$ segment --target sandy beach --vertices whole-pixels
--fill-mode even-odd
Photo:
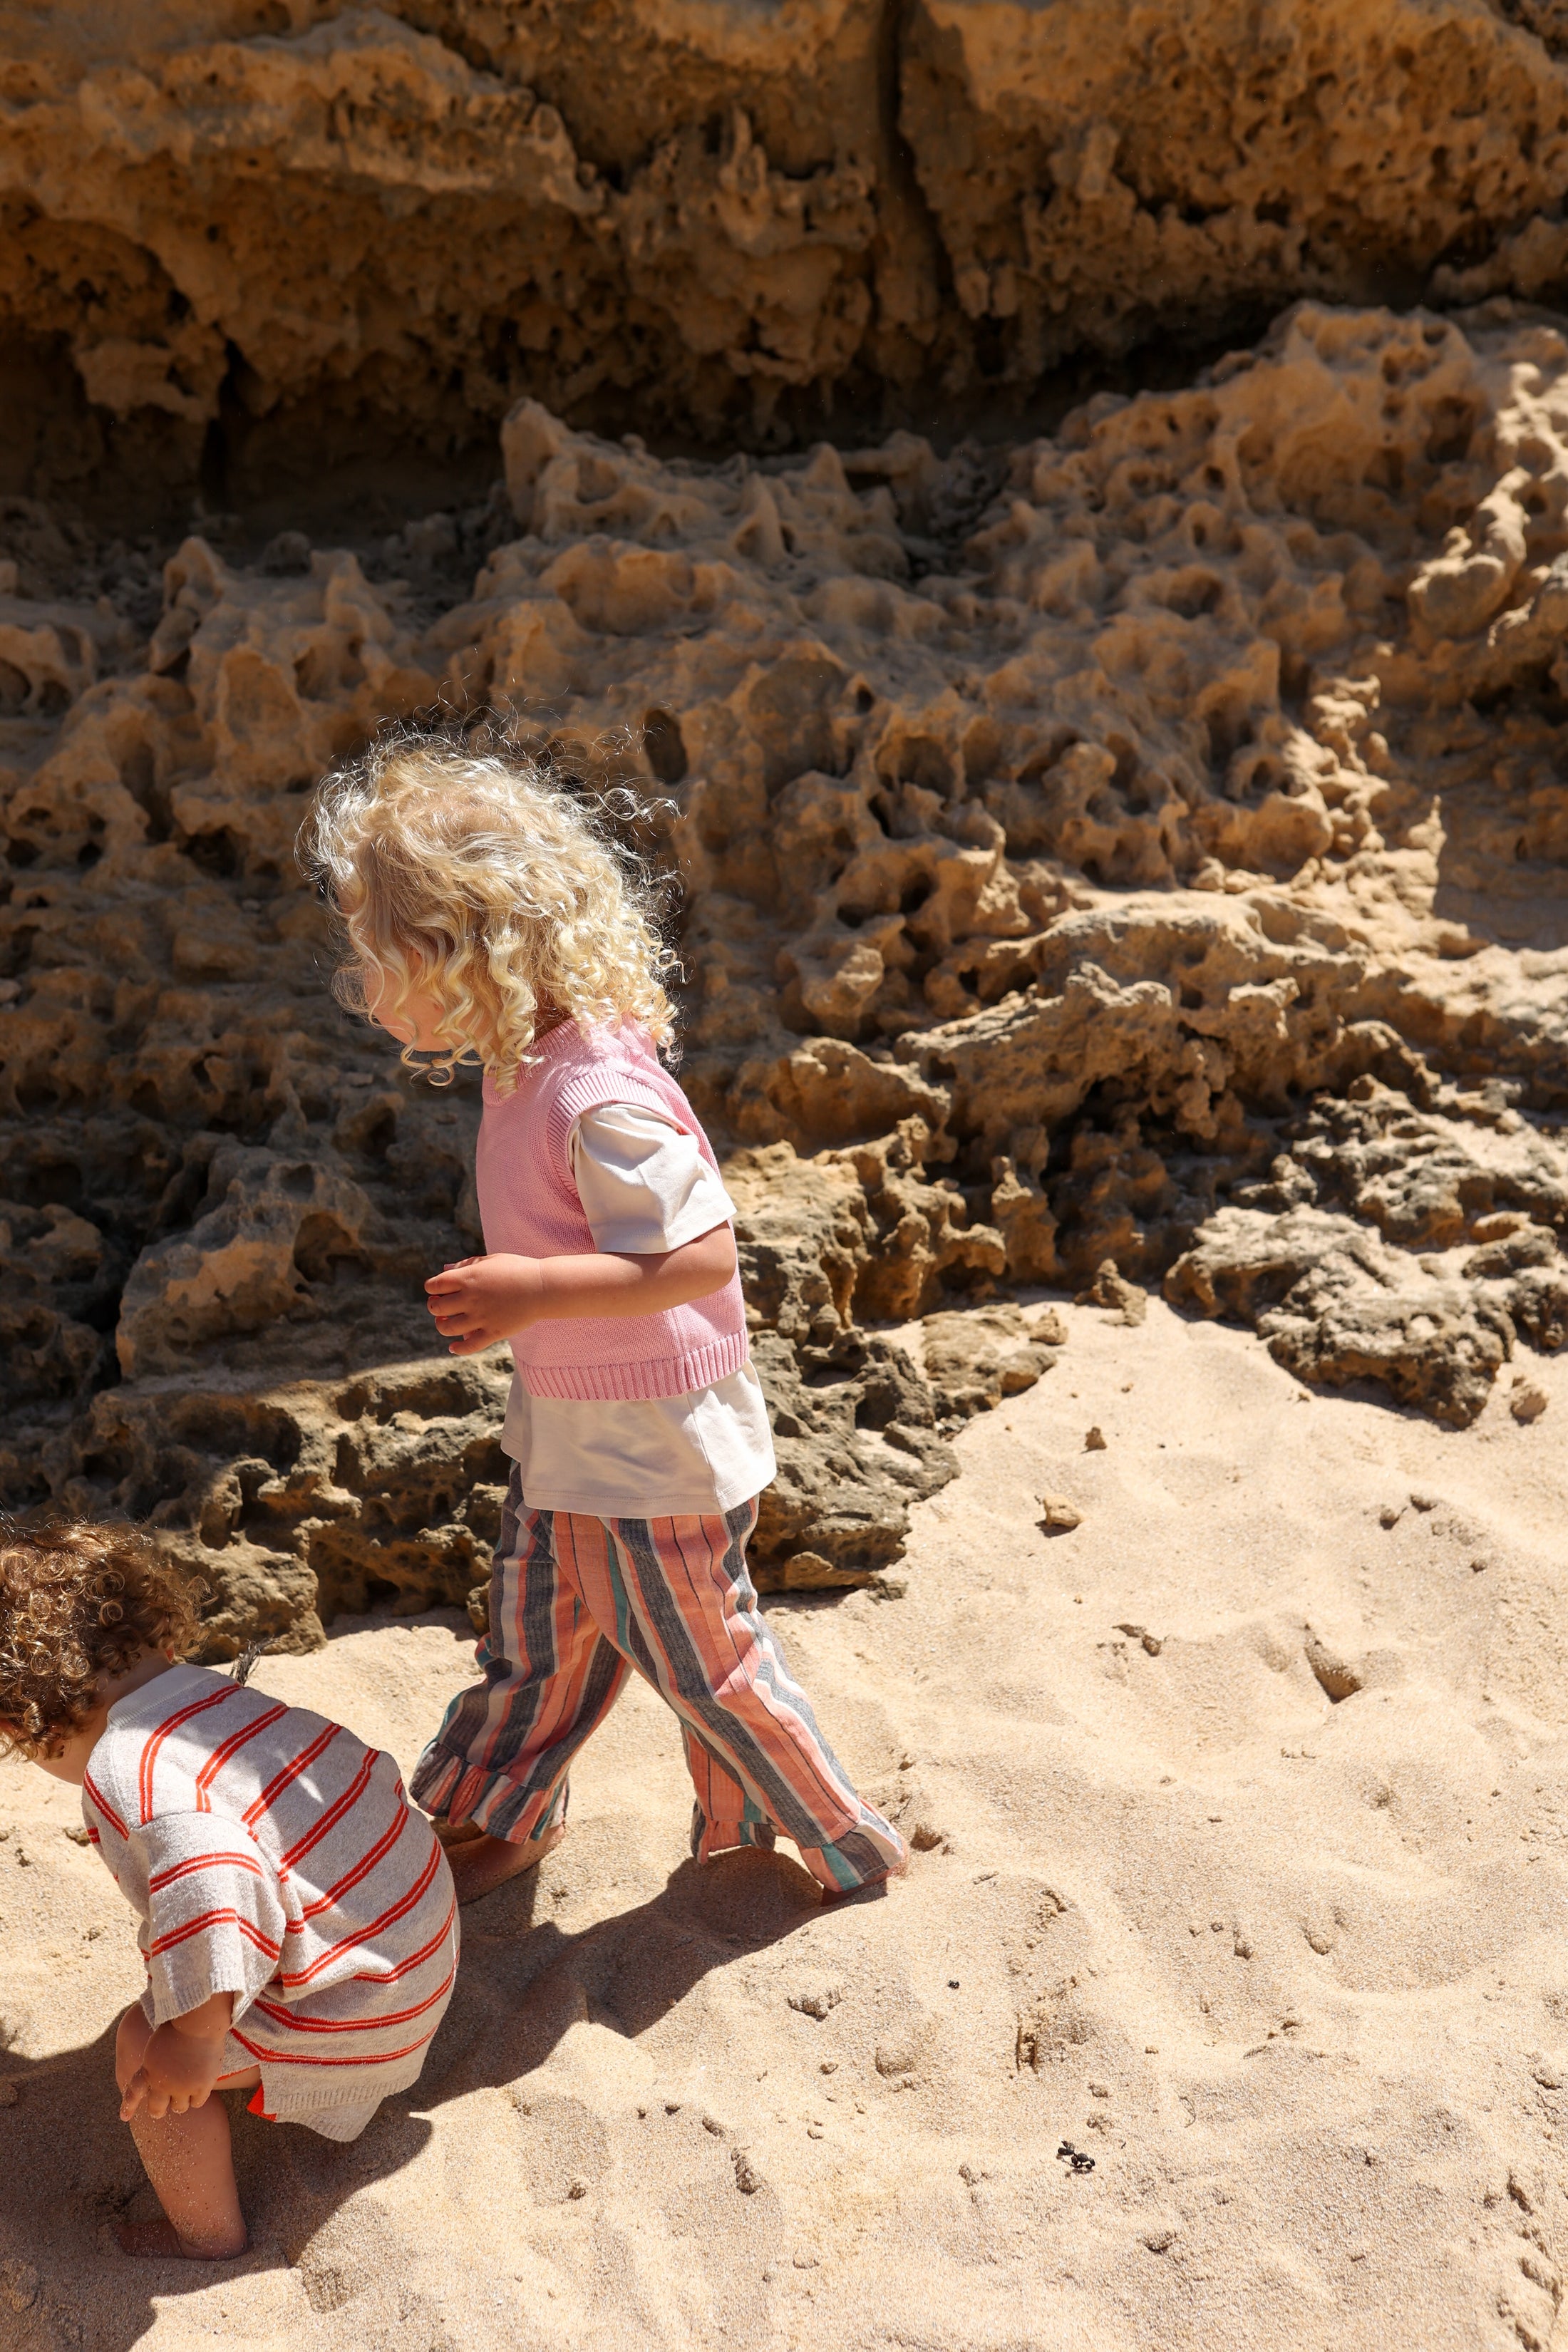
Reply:
[[[155,2211],[112,2082],[114,2024],[142,1982],[130,1916],[62,1785],[0,1762],[0,2352],[1568,2352],[1568,0],[1189,0],[1182,8],[1035,0],[31,0],[3,11],[0,526],[0,1513],[135,1522],[203,1581],[202,1657],[348,1724],[409,1769],[474,1664],[470,1617],[506,1506],[504,1359],[440,1355],[423,1285],[486,1242],[478,1066],[432,1088],[332,994],[345,870],[296,856],[319,780],[406,730],[541,778],[586,810],[668,931],[680,1085],[730,1188],[749,1344],[776,1444],[750,1556],[766,1610],[835,1748],[912,1847],[906,1878],[828,1909],[789,1849],[694,1864],[677,1724],[637,1685],[582,1758],[560,1848],[464,1915],[464,1963],[421,2080],[348,2147],[233,2108],[250,2252],[232,2266],[129,2261],[116,2226]],[[518,1068],[527,1006],[606,1007],[541,961],[506,984],[515,1034],[447,1007],[493,1081]],[[583,900],[497,884],[495,943]]]
[[[1307,1398],[1251,1337],[1152,1305],[1142,1328],[1078,1307],[1056,1370],[963,1435],[961,1479],[919,1508],[900,1597],[776,1598],[766,1604],[840,1752],[914,1843],[911,1874],[886,1897],[826,1912],[785,1849],[697,1869],[683,1859],[689,1807],[673,1723],[635,1686],[576,1774],[568,1841],[539,1870],[467,1912],[460,1990],[419,2084],[348,2148],[236,2115],[237,2154],[254,2251],[232,2268],[128,2263],[109,2225],[151,2206],[110,2082],[112,2022],[138,1982],[129,1916],[76,1827],[71,1794],[17,1763],[0,1781],[0,1906],[7,1948],[0,2339],[11,2352],[197,2345],[407,2347],[1531,2347],[1555,2345],[1568,2084],[1564,1486],[1555,1422],[1568,1411],[1568,1367],[1542,1366],[1552,1405],[1531,1427],[1510,1418],[1506,1391],[1463,1433],[1348,1399]],[[340,1623],[320,1654],[262,1662],[258,1685],[344,1718],[407,1763],[471,1659],[468,1629],[452,1615]],[[1083,1524],[1047,1535],[1039,1493],[1073,1498]]]

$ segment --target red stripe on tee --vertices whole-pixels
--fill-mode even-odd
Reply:
[[[275,1961],[279,1956],[280,1947],[264,1935],[255,1925],[231,1907],[221,1907],[200,1915],[149,1944],[146,1953],[147,1958],[173,1948],[191,1937],[218,1925],[230,1924],[265,1955]]]
[[[318,1758],[339,1734],[342,1727],[330,1723],[303,1751],[281,1769],[240,1818],[248,1830],[269,1809],[280,1792]]]
[[[426,2047],[436,2030],[411,2043],[391,2051],[357,2056],[326,2056],[280,2051],[255,2043],[237,2029],[230,2027],[231,2037],[258,2061],[270,2059],[294,2066],[338,2067],[386,2065]]]
[[[237,1696],[241,1685],[227,1684],[217,1691],[189,1704],[161,1724],[145,1743],[142,1755],[139,1776],[140,1818],[142,1827],[151,1822],[153,1776],[158,1756],[164,1742],[177,1728],[195,1717]]]
[[[265,1875],[263,1869],[252,1855],[240,1853],[209,1853],[188,1858],[149,1878],[148,1885],[149,1895],[185,1877],[210,1867],[220,1865],[238,1867],[259,1878]]]
[[[298,2032],[311,2033],[368,2032],[402,2025],[425,2012],[447,1992],[455,1979],[455,1963],[439,1987],[419,2003],[398,2012],[360,2020],[328,2020],[297,2017],[286,2009],[258,2000],[252,2005],[253,2011],[261,2012],[278,2024]]]
[[[445,1939],[453,1926],[457,1906],[455,1896],[441,1928],[426,1945],[386,1971],[365,1971],[357,1973],[352,1981],[382,1984],[391,1984],[423,1964]]]
[[[125,1823],[119,1814],[101,1794],[89,1773],[84,1770],[82,1788],[97,1811],[123,1838],[128,1838],[128,1831]]]
[[[406,1807],[400,1804],[394,1821],[381,1838],[350,1871],[301,1910],[300,1922],[308,1921],[331,1906],[341,1896],[354,1886],[378,1864],[395,1843],[411,1818]]]
[[[279,1973],[277,1982],[290,1987],[307,1983],[346,1953],[367,1942],[417,1906],[433,1879],[442,1858],[440,1845],[433,1840],[431,1858],[416,1881],[400,1900],[353,1936],[339,1941],[303,1970]]]
[[[377,1759],[377,1751],[367,1750],[353,1779],[304,1834],[281,1857],[278,1865],[280,1876],[286,1876],[296,1864],[330,1832],[354,1806],[365,1790]]]
[[[196,1811],[211,1811],[209,1792],[213,1781],[223,1768],[244,1745],[283,1716],[289,1710],[280,1703],[266,1710],[236,1731],[214,1751],[195,1777]]]

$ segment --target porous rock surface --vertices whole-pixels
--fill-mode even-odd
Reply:
[[[763,8],[733,0],[130,0],[10,12],[0,68],[0,310],[8,357],[9,488],[113,478],[124,497],[227,468],[232,496],[308,483],[366,452],[480,450],[514,400],[529,393],[576,423],[727,439],[802,430],[837,401],[884,423],[1025,392],[1063,362],[1122,354],[1152,336],[1248,333],[1285,300],[1552,296],[1568,278],[1568,73],[1562,11],[1548,0],[1190,0],[1179,10],[1106,0],[799,0]]]
[[[260,556],[193,536],[163,573],[13,508],[1,755],[10,886],[0,920],[0,1132],[8,1495],[148,1512],[213,1583],[219,1644],[258,1627],[307,1642],[319,1617],[383,1591],[460,1601],[481,1571],[503,1482],[496,1361],[435,1359],[418,1285],[430,1266],[475,1244],[472,1085],[435,1093],[330,1004],[322,913],[296,877],[289,845],[314,775],[385,715],[482,708],[585,784],[635,783],[643,840],[685,883],[685,1082],[728,1156],[755,1349],[777,1418],[782,1470],[758,1541],[763,1576],[867,1574],[898,1556],[908,1502],[952,1475],[951,1429],[1049,1362],[1048,1333],[1007,1295],[1064,1286],[1121,1308],[1152,1280],[1194,1312],[1242,1316],[1304,1381],[1363,1382],[1456,1423],[1474,1417],[1501,1366],[1568,1328],[1557,1238],[1568,1193],[1568,953],[1561,950],[1568,484],[1568,344],[1552,323],[1496,303],[1463,320],[1300,305],[1265,339],[1176,393],[1091,401],[1048,440],[942,459],[908,434],[858,452],[708,465],[574,432],[531,401],[504,425],[505,493],[352,551],[279,540]]]

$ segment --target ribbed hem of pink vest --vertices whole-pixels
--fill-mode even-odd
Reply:
[[[517,1369],[523,1386],[530,1395],[558,1400],[621,1402],[651,1401],[679,1395],[709,1385],[739,1370],[749,1360],[746,1336],[742,1332],[675,1357],[627,1364],[558,1365],[520,1364]]]

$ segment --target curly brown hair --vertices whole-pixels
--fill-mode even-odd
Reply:
[[[196,1606],[202,1590],[144,1532],[125,1523],[96,1523],[61,1517],[27,1527],[0,1522],[0,1755],[53,1756],[87,1720],[98,1702],[97,1677],[122,1675],[149,1649],[165,1646],[184,1654],[199,1634]]]

